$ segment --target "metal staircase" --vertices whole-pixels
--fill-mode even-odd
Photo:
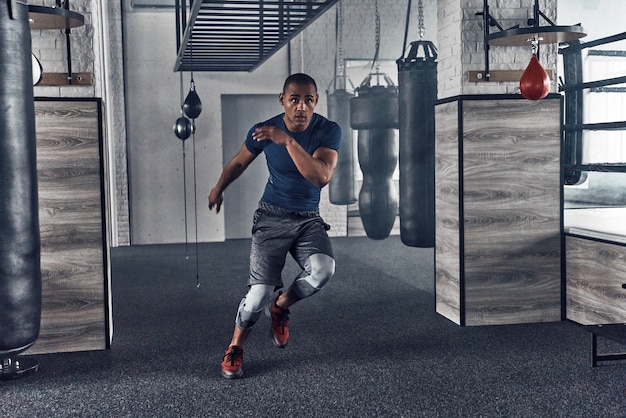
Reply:
[[[225,1],[205,0],[176,0],[177,56],[174,71],[222,71],[226,72],[253,71],[310,24],[335,4],[339,0],[229,0]]]

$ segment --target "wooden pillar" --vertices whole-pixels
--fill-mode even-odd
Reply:
[[[459,325],[485,325],[558,321],[562,319],[561,287],[562,242],[561,237],[562,212],[561,203],[560,132],[562,100],[557,94],[540,101],[527,101],[516,95],[456,96],[437,103],[435,111],[436,128],[435,165],[436,243],[435,253],[436,311]]]

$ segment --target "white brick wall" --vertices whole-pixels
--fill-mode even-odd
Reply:
[[[461,40],[462,36],[461,30],[462,19],[461,0],[438,0],[438,8],[437,12],[438,26],[437,44],[438,50],[438,97],[441,98],[461,94],[462,90],[462,44]]]
[[[468,71],[484,71],[485,67],[483,17],[475,14],[483,11],[483,0],[438,0],[439,33],[438,40],[440,49],[438,74],[439,96],[441,98],[464,94],[490,94],[519,93],[519,82],[491,82],[470,83],[468,77]],[[492,0],[489,4],[491,15],[505,30],[517,24],[526,28],[528,18],[532,17],[534,2],[519,0]],[[532,54],[529,47],[491,46],[489,52],[489,60],[490,70],[525,70]],[[540,61],[547,70],[553,70],[556,75],[557,64],[557,47],[553,44],[540,46]],[[539,4],[540,10],[553,21],[556,21],[556,0],[541,0]],[[556,91],[556,80],[552,80],[552,92]],[[490,33],[497,32],[499,28],[490,26]],[[539,25],[549,25],[543,19]]]
[[[69,10],[83,14],[85,25],[71,30],[70,37],[72,73],[93,73],[93,84],[87,86],[77,85],[55,86],[35,86],[34,93],[36,97],[59,97],[72,98],[97,97],[103,99],[104,161],[108,172],[105,180],[107,188],[107,205],[114,209],[110,211],[108,221],[112,234],[110,240],[113,246],[129,244],[128,195],[128,185],[126,167],[126,147],[122,47],[121,2],[103,2],[88,0],[71,0]],[[68,73],[66,34],[64,30],[33,30],[31,34],[32,40],[32,51],[42,64],[44,73]],[[30,0],[29,4],[38,6],[55,7],[55,0]]]
[[[94,73],[94,26],[91,13],[92,1],[86,0],[73,0],[70,4],[70,10],[80,13],[84,16],[85,25],[71,30],[70,36],[72,63],[72,73],[84,72],[89,73]],[[66,39],[65,30],[32,30],[31,34],[32,40],[32,52],[41,62],[44,73],[68,73]],[[69,87],[45,86],[36,86],[34,92],[35,96],[56,97],[96,97],[95,86],[74,86]],[[55,0],[32,0],[28,2],[30,5],[55,7]]]
[[[121,1],[99,3],[98,14],[98,21],[102,21],[102,27],[95,37],[98,53],[95,54],[95,69],[96,79],[103,81],[96,85],[96,93],[103,97],[105,112],[105,135],[108,144],[106,148],[108,173],[108,185],[111,211],[110,222],[111,226],[112,242],[117,245],[130,245],[129,202],[126,146],[127,147],[124,83],[124,75],[122,21]]]

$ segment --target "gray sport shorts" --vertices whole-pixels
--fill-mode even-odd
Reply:
[[[253,219],[251,250],[250,255],[250,273],[248,285],[259,284],[273,285],[277,289],[283,287],[281,274],[286,260],[287,253],[291,254],[295,261],[303,268],[307,259],[312,255],[322,253],[334,258],[331,243],[326,231],[330,228],[316,211],[298,212],[290,211],[261,201]]]

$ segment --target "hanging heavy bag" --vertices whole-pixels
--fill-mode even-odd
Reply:
[[[328,118],[339,124],[342,134],[342,139],[338,155],[337,166],[329,184],[329,199],[331,203],[338,205],[347,205],[356,202],[354,174],[354,158],[352,132],[350,125],[350,99],[355,96],[344,89],[337,89],[332,94],[328,94]]]
[[[398,158],[398,141],[394,132],[398,127],[398,95],[396,86],[370,86],[364,83],[357,90],[358,95],[350,100],[350,123],[353,129],[358,129],[358,139],[357,143],[359,164],[363,175],[363,182],[359,195],[359,213],[367,236],[372,239],[379,240],[387,238],[390,234],[398,212],[398,196],[392,177]]]
[[[401,241],[406,245],[425,248],[435,247],[435,125],[434,104],[437,98],[437,55],[435,46],[429,41],[416,41],[411,43],[411,49],[407,57],[397,60],[398,68],[399,92],[399,207]],[[417,55],[420,50],[424,51],[423,57]]]
[[[34,108],[31,51],[31,38],[28,17],[28,7],[25,2],[12,0],[0,2],[0,94],[2,100],[0,116],[0,355],[0,360],[9,359],[32,346],[38,337],[40,326],[41,300],[40,246],[37,190],[35,116]]]
[[[393,129],[368,129],[359,131],[358,147],[359,161],[363,176],[363,181],[359,196],[359,212],[367,237],[376,240],[382,240],[389,236],[394,224],[397,215],[398,203],[398,195],[392,177],[394,171],[397,164],[398,152],[398,142]]]

